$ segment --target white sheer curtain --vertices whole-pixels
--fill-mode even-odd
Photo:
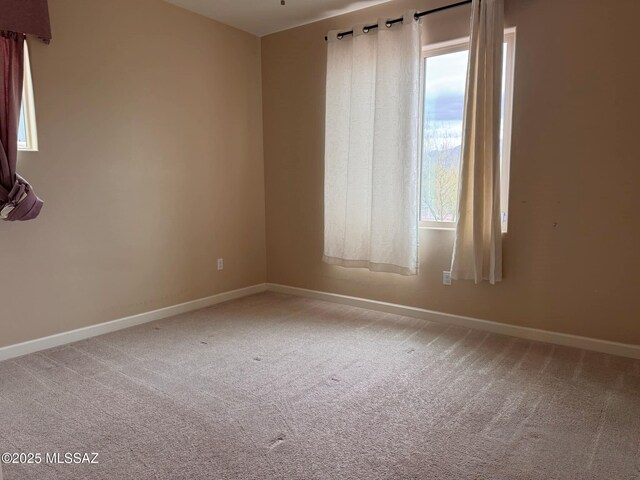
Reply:
[[[464,115],[462,158],[459,191],[459,209],[451,271],[452,279],[471,279],[478,283],[486,279],[492,284],[502,280],[502,247],[500,209],[500,134],[502,63],[504,30],[504,11],[503,0],[472,0],[471,35]]]
[[[415,11],[405,12],[403,22],[386,27],[386,19],[378,20],[380,27],[365,33],[362,25],[353,27],[354,35],[339,39],[336,31],[329,32],[326,87],[325,177],[325,201],[324,262],[348,267],[365,267],[371,270],[411,275],[417,273],[418,193],[418,140],[419,110],[420,26],[414,18]]]

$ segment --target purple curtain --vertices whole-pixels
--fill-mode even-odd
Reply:
[[[18,128],[22,97],[24,62],[24,49],[25,35],[11,32],[0,32],[0,218],[10,221],[21,220],[29,220],[37,217],[44,203],[35,194],[29,184],[16,173],[17,154]]]

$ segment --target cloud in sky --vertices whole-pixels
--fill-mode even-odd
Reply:
[[[462,121],[464,106],[464,92],[460,93],[450,92],[441,92],[440,95],[432,95],[427,97],[425,101],[425,116],[431,121],[441,122],[442,121]]]
[[[468,57],[468,51],[461,51],[427,58],[425,68],[425,116],[431,121],[462,121]]]

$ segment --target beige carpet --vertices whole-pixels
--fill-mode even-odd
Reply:
[[[0,363],[0,452],[98,452],[98,465],[4,465],[5,480],[26,479],[354,479],[602,479],[631,480],[640,478],[640,362],[581,350],[559,347],[312,300],[268,293]]]

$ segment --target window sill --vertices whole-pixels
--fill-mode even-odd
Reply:
[[[419,228],[421,230],[432,230],[451,231],[455,231],[455,227],[441,226],[436,226],[420,225]]]
[[[448,231],[455,232],[456,228],[454,227],[441,227],[424,225],[420,225],[418,230],[431,230],[444,231]],[[508,233],[507,229],[503,228],[501,231],[502,235],[504,235]]]

